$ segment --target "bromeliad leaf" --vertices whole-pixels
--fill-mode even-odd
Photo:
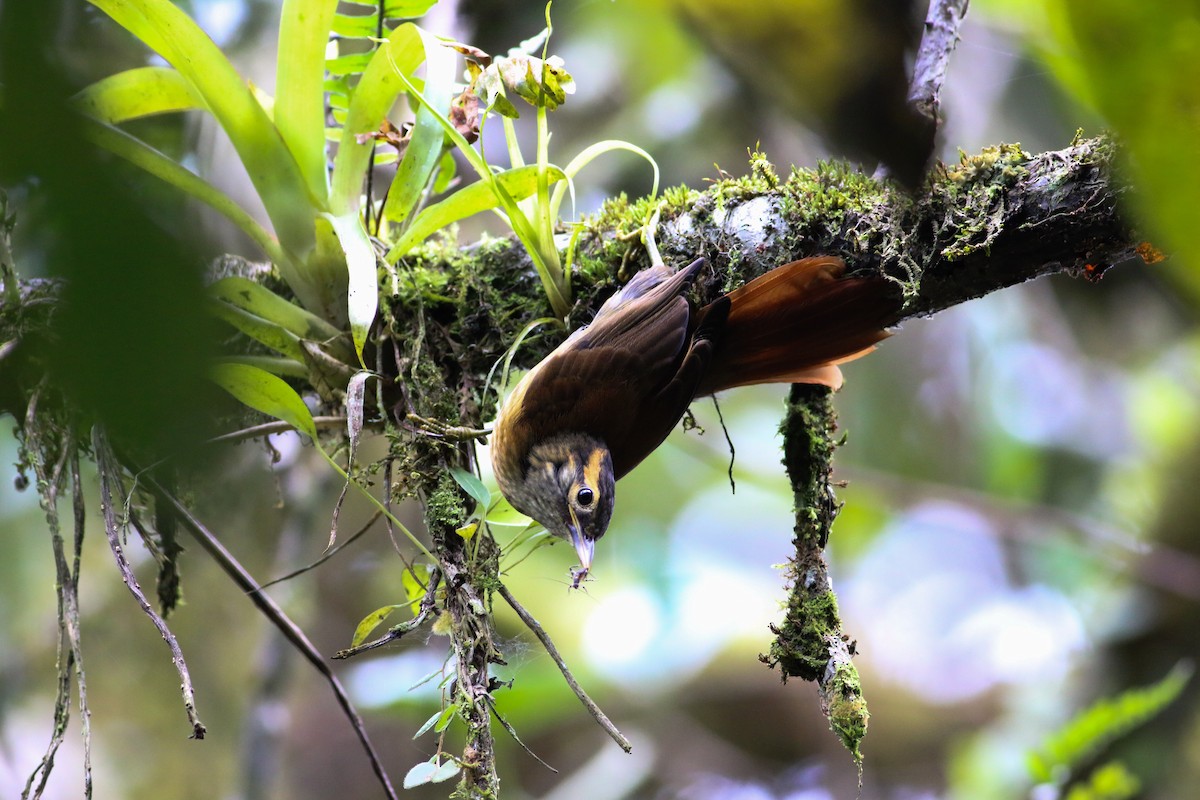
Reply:
[[[327,341],[343,335],[343,333],[323,319],[292,303],[256,282],[242,276],[227,276],[210,285],[209,292],[215,297],[242,310],[280,326],[300,338],[318,341]]]
[[[389,263],[393,263],[434,233],[459,220],[496,207],[501,203],[500,196],[487,182],[479,181],[462,188],[444,200],[426,207],[413,221],[410,227],[397,241],[385,258]],[[534,194],[537,189],[537,165],[529,165],[497,174],[494,179],[514,201],[523,199]],[[548,169],[551,184],[565,178],[565,171],[551,165]]]
[[[253,92],[215,43],[187,14],[168,0],[89,0],[160,55],[179,72],[226,132],[258,193],[283,246],[280,250],[293,256],[276,262],[283,276],[306,307],[332,319],[338,319],[345,301],[338,291],[345,284],[336,274],[345,268],[337,263],[321,264],[319,269],[299,269],[316,247],[314,209],[324,206],[324,197],[315,196],[278,129]]]
[[[407,87],[399,74],[410,75],[425,60],[425,49],[421,33],[415,25],[407,22],[397,27],[386,40],[358,69],[363,74],[352,93],[332,172],[330,203],[333,213],[338,215],[358,211],[363,182],[373,145],[370,141],[359,143],[355,135],[377,130],[398,96]]]
[[[568,188],[573,186],[573,180],[580,171],[598,157],[607,153],[620,150],[628,151],[640,156],[649,163],[653,171],[653,182],[650,197],[656,197],[660,178],[659,167],[653,157],[643,149],[623,140],[602,140],[587,147],[568,163],[564,170],[567,180],[555,187],[550,206],[551,217],[557,219],[563,199]]]
[[[154,115],[176,112],[204,107],[202,99],[195,93],[186,79],[177,70],[167,67],[142,67],[121,72],[103,79],[81,90],[74,98],[75,106],[83,113],[101,122],[113,124]]]
[[[276,69],[276,93],[273,112],[274,122],[295,160],[312,196],[323,201],[328,195],[324,133],[325,109],[323,93],[325,50],[334,13],[338,5],[337,0],[284,0],[279,27]]]
[[[211,377],[219,385],[246,406],[288,423],[317,442],[317,431],[311,413],[300,396],[282,379],[263,370],[245,364],[219,363],[212,368]]]
[[[438,115],[445,116],[449,113],[454,87],[457,58],[454,51],[418,28],[424,52],[425,68],[424,94],[433,107],[421,105],[417,109],[409,143],[389,189],[383,211],[384,217],[391,222],[398,223],[405,221],[419,202],[444,151],[445,138]]]
[[[347,297],[349,318],[355,351],[361,365],[366,368],[363,362],[363,350],[378,307],[378,277],[376,253],[359,216],[355,211],[337,216],[326,215],[344,251],[349,277],[348,293]]]
[[[247,336],[296,362],[303,362],[306,355],[296,335],[276,324],[218,299],[211,306],[213,314]]]
[[[82,117],[80,126],[88,139],[104,149],[126,160],[186,194],[210,206],[230,220],[260,246],[269,259],[284,271],[287,258],[275,237],[229,196],[202,178],[160,152],[122,130],[87,117]]]

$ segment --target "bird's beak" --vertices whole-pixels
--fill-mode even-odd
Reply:
[[[590,569],[594,553],[595,541],[583,535],[578,524],[570,524],[568,529],[570,540],[578,555],[580,561],[581,573],[586,574]]]

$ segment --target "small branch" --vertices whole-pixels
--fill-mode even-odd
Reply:
[[[147,484],[175,509],[183,525],[238,587],[242,589],[263,614],[326,680],[344,714],[349,721],[370,761],[372,769],[390,800],[398,800],[398,796],[366,731],[362,720],[340,681],[333,673],[320,653],[303,632],[267,594],[261,591],[255,580],[207,527],[175,496],[167,492],[152,476],[142,473],[140,480]]]
[[[346,659],[383,646],[399,639],[421,626],[431,616],[436,604],[436,593],[441,577],[441,572],[434,567],[429,579],[429,583],[418,609],[418,613],[412,619],[391,628],[382,636],[375,640],[363,644],[337,651],[331,658],[339,660]]]
[[[383,510],[376,510],[368,520],[351,536],[343,542],[325,551],[320,558],[304,566],[287,573],[281,576],[262,583],[257,587],[259,592],[271,586],[297,577],[320,566],[361,537],[383,516]]]
[[[234,443],[272,434],[288,432],[295,430],[294,426],[282,421],[272,421],[216,436],[208,440],[207,444]],[[346,416],[317,416],[312,419],[318,429],[339,427],[346,424]]]
[[[718,421],[729,449],[729,455],[728,476],[732,494],[736,494],[736,484],[734,476],[734,469],[736,453],[735,447],[724,420],[717,397],[714,393],[711,397],[713,405],[718,417]]]
[[[124,553],[124,548],[121,540],[122,526],[117,519],[114,500],[116,487],[124,494],[118,466],[103,432],[98,426],[93,428],[92,441],[100,479],[101,503],[106,535],[116,563],[125,584],[143,611],[150,619],[170,649],[173,661],[181,680],[181,690],[188,719],[192,729],[191,738],[200,740],[205,738],[206,728],[200,720],[196,708],[194,691],[188,668],[177,639],[163,619],[147,600]]]
[[[522,607],[505,585],[500,584],[498,591],[529,629],[534,633],[562,673],[568,685],[598,724],[626,753],[632,753],[632,745],[620,732],[611,721],[582,688],[577,682],[548,635],[534,617]]]
[[[489,695],[485,695],[486,701],[494,717],[511,737],[524,751],[552,773],[558,774],[558,770],[547,763],[528,747],[519,737],[515,729],[500,713],[493,698]]]
[[[959,41],[958,33],[968,8],[969,0],[931,0],[925,22],[922,38],[916,55],[908,100],[913,107],[936,125],[940,125],[940,93],[945,77],[949,60]]]

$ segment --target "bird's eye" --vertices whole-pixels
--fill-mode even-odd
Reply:
[[[594,499],[594,493],[592,489],[587,487],[584,487],[579,489],[576,495],[576,500],[580,506],[587,507],[591,505]]]

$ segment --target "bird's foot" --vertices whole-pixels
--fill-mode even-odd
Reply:
[[[463,426],[453,426],[436,419],[410,413],[405,416],[406,427],[411,431],[423,436],[457,442],[474,440],[483,443],[492,431],[488,429],[476,429]]]

